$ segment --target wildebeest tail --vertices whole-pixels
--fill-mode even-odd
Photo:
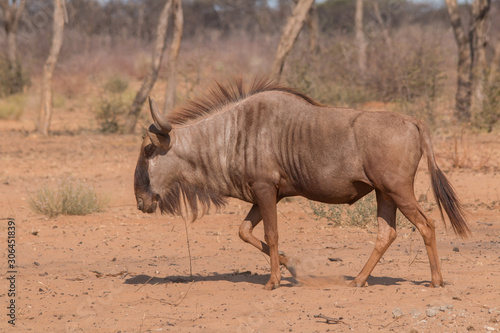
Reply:
[[[431,181],[434,195],[444,223],[444,220],[443,208],[448,216],[455,233],[463,238],[467,238],[471,233],[469,228],[465,219],[465,210],[457,196],[452,186],[437,164],[435,158],[428,128],[423,123],[419,123],[418,126],[420,132],[421,144],[428,161],[428,166],[431,177]]]

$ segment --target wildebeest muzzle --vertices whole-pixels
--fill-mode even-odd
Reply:
[[[145,213],[153,213],[156,211],[157,205],[157,199],[156,201],[154,197],[153,199],[149,205],[145,204],[144,200],[142,198],[138,198],[137,201],[137,206],[138,210],[140,210]]]

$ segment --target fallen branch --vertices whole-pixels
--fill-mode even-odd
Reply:
[[[397,317],[396,318],[387,324],[382,326],[383,329],[384,327],[384,329],[389,327],[389,326],[393,324],[401,318],[405,316],[403,315]]]
[[[96,270],[91,270],[89,271],[95,274],[97,278],[106,277],[115,277],[123,275],[128,275],[128,271],[121,271],[117,273],[111,274],[113,273],[105,274]]]
[[[492,307],[479,303],[465,296],[462,296],[470,302],[485,309],[491,309]]]
[[[327,324],[337,324],[342,323],[348,325],[341,319],[343,319],[342,317],[336,318],[329,317],[322,314],[318,314],[320,315],[314,315],[314,318],[318,318],[325,319]]]

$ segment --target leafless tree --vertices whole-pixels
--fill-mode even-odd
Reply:
[[[389,31],[385,22],[381,14],[378,4],[378,0],[372,0],[372,4],[374,12],[374,15],[381,30],[382,35],[385,43],[388,47],[392,45],[392,41],[389,34]]]
[[[456,0],[445,0],[450,20],[458,49],[457,76],[457,81],[456,104],[455,108],[456,116],[460,121],[466,121],[470,120],[470,115],[471,97],[472,93],[471,88],[472,74],[471,67],[472,61],[468,34],[466,34],[462,25],[461,19]]]
[[[497,76],[500,75],[499,71],[500,63],[500,40],[498,40],[495,49],[493,58],[490,66],[490,70],[488,78],[488,85],[492,85]]]
[[[482,98],[483,90],[484,73],[486,66],[485,48],[487,40],[486,39],[487,21],[491,0],[475,0],[472,6],[472,15],[468,33],[466,33],[462,25],[461,19],[456,0],[445,0],[450,20],[453,30],[458,49],[457,78],[457,85],[455,115],[460,122],[468,122],[471,117],[472,94],[473,84],[476,89],[474,97]],[[479,105],[480,101],[474,101],[475,105]]]
[[[39,113],[39,117],[36,131],[44,135],[48,135],[49,131],[52,114],[53,91],[52,90],[52,80],[53,74],[63,42],[64,28],[64,24],[68,21],[65,0],[54,0],[53,32],[51,48],[43,69],[41,105]]]
[[[309,30],[310,36],[310,50],[312,53],[316,53],[318,49],[319,29],[319,22],[317,10],[315,3],[313,3],[310,9],[306,19],[306,23]]]
[[[356,0],[355,25],[356,43],[358,51],[358,67],[362,76],[366,72],[366,68],[367,58],[366,54],[367,44],[365,36],[363,29],[363,0]]]
[[[145,6],[146,6],[144,2],[140,2],[137,6],[137,18],[136,29],[137,27],[136,35],[138,38],[142,38],[144,33],[145,13]]]
[[[153,87],[157,79],[166,44],[166,38],[168,26],[168,22],[173,0],[167,0],[163,9],[158,22],[156,34],[156,39],[153,51],[151,68],[144,80],[141,87],[137,93],[128,113],[125,125],[125,131],[128,133],[133,133],[142,107],[145,101]]]
[[[276,52],[271,75],[274,80],[279,81],[283,68],[286,57],[293,46],[302,28],[314,0],[299,0],[287,22],[283,30],[279,44]]]
[[[174,0],[173,7],[173,30],[173,37],[170,48],[167,65],[167,82],[165,103],[164,110],[165,114],[175,106],[176,89],[177,83],[176,77],[177,61],[181,43],[183,28],[183,15],[182,4],[181,0]]]
[[[489,25],[488,16],[491,4],[491,0],[476,0],[472,5],[472,23],[470,30],[472,52],[473,80],[473,91],[472,108],[474,109],[481,108],[485,99],[484,92],[487,74],[486,48],[488,44],[487,34]]]

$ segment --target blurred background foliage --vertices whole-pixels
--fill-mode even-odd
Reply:
[[[363,29],[367,40],[367,70],[362,74],[358,72],[354,22],[355,0],[327,0],[316,2],[319,31],[318,43],[313,50],[309,44],[311,31],[305,25],[285,65],[281,82],[298,88],[321,102],[341,106],[383,109],[410,114],[427,122],[434,128],[453,122],[453,102],[456,86],[457,51],[449,19],[443,3],[399,0],[378,0],[379,18],[372,4],[376,0],[365,0]],[[107,132],[120,132],[120,117],[124,103],[130,101],[131,91],[136,90],[150,69],[150,55],[156,35],[156,24],[165,1],[153,0],[67,0],[68,22],[59,61],[54,76],[54,90],[69,99],[78,100],[86,96],[86,102],[80,102],[77,107],[94,111],[100,130]],[[237,75],[249,80],[255,76],[269,74],[282,29],[293,8],[293,0],[183,0],[184,28],[177,72],[177,102],[183,101],[214,78],[224,80]],[[19,68],[6,74],[4,63],[7,56],[0,51],[0,99],[15,94],[27,94],[36,91],[44,62],[50,47],[53,0],[28,0],[18,30]],[[497,126],[499,97],[497,72],[494,78],[487,82],[485,104],[476,109],[471,119],[474,127],[491,132]],[[491,1],[487,56],[493,62],[500,32],[500,1]],[[0,118],[19,118],[20,112],[15,110],[24,106],[25,96],[7,102],[11,111],[0,112]],[[0,50],[6,50],[6,32],[0,28]],[[166,81],[166,69],[163,63],[159,77],[159,87]],[[458,7],[464,19],[470,10],[465,3]],[[95,82],[113,82],[121,87],[113,87]],[[390,37],[390,44],[384,37],[384,30]]]

